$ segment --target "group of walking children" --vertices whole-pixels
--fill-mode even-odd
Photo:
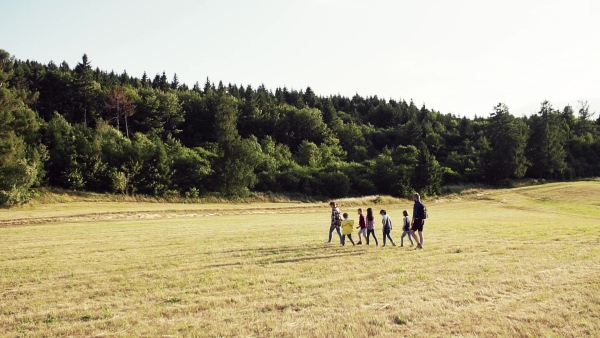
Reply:
[[[358,229],[358,241],[356,244],[351,236],[354,230],[354,221],[350,219],[348,213],[342,213],[336,203],[330,201],[331,213],[331,222],[328,243],[331,243],[333,232],[336,231],[340,238],[340,244],[345,246],[346,238],[354,245],[362,245],[363,239],[370,246],[371,238],[375,241],[375,245],[379,247],[379,242],[375,230],[375,220],[372,208],[367,208],[365,216],[361,207],[357,209],[359,220],[356,229]],[[413,195],[414,204],[412,221],[409,217],[407,210],[403,210],[403,222],[400,246],[404,246],[404,239],[407,235],[411,246],[414,246],[413,238],[415,240],[417,248],[422,248],[424,239],[423,234],[423,228],[427,213],[425,206],[421,203],[419,193]],[[393,246],[397,246],[391,236],[392,226],[392,219],[384,209],[380,210],[383,241],[382,246],[386,246],[387,239]]]

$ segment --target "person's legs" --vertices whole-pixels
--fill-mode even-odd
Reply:
[[[373,237],[375,240],[376,246],[378,246],[378,240],[376,236],[375,230],[373,230]]]
[[[332,239],[332,234],[335,228],[335,227],[336,226],[332,225],[331,224],[329,232],[329,236],[328,243],[330,243]]]
[[[419,231],[418,233],[419,233],[420,242],[419,247],[421,247],[422,249],[424,241],[423,231]]]
[[[335,227],[336,230],[340,238],[340,243],[343,244],[343,239],[340,229],[340,227]]]
[[[403,247],[403,242],[405,235],[406,237],[406,232],[403,232],[402,236],[401,234],[401,247]]]
[[[344,246],[345,244],[345,239],[346,235],[342,235],[341,240],[341,245]]]
[[[391,236],[391,232],[388,231],[387,234],[387,236],[389,240],[392,244],[393,246],[397,246],[396,245]]]
[[[387,234],[385,230],[383,232],[383,246],[382,244],[383,248],[386,244],[386,239],[387,235],[386,237]]]
[[[358,244],[362,244],[362,229],[363,228],[359,229],[358,234],[358,240],[359,238]]]
[[[416,241],[417,247],[421,246],[420,245],[420,243],[418,238],[415,232],[415,230],[411,230],[411,234],[415,241]]]
[[[346,235],[348,236],[348,238],[353,245],[355,245],[355,243],[352,238],[351,235],[351,234]]]

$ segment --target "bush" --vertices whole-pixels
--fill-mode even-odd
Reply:
[[[331,173],[324,173],[319,175],[318,180],[321,184],[321,195],[326,196],[333,198],[339,198],[347,196],[350,190],[350,181],[347,176],[341,173],[337,172],[333,172]]]

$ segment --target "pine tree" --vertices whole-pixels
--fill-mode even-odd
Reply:
[[[175,72],[173,79],[171,83],[171,88],[175,90],[178,90],[180,85],[178,78],[176,73]]]
[[[78,63],[75,69],[76,79],[77,91],[79,95],[79,106],[82,113],[82,118],[84,125],[87,125],[87,119],[89,111],[91,95],[92,85],[93,81],[92,76],[91,64],[88,58],[87,54],[84,54],[80,63]]]
[[[215,161],[214,168],[214,178],[215,190],[222,192],[227,195],[239,196],[247,194],[250,188],[256,184],[256,175],[254,172],[255,167],[260,163],[262,150],[256,138],[242,139],[238,133],[236,126],[236,121],[238,117],[238,109],[236,99],[227,93],[220,82],[217,94],[217,105],[214,128],[216,136],[219,158]]]
[[[532,174],[541,178],[554,178],[558,175],[562,174],[566,167],[565,159],[567,154],[565,148],[567,141],[567,127],[564,121],[548,101],[543,101],[537,115],[532,116],[530,120],[531,135],[529,139],[528,150],[528,157],[532,163],[531,169]]]
[[[164,70],[163,72],[159,79],[159,83],[158,88],[163,91],[166,91],[169,85],[168,84],[167,76]]]
[[[441,186],[441,168],[434,155],[431,154],[424,143],[422,142],[419,148],[418,163],[415,169],[415,174],[413,178],[413,187],[424,195],[429,195],[434,196],[441,193],[440,184]]]
[[[144,87],[148,85],[150,81],[148,78],[148,77],[145,71],[144,71],[143,75],[141,79],[142,86],[144,86]]]
[[[511,115],[508,108],[505,104],[499,103],[495,108],[489,119],[489,124],[487,128],[487,135],[491,147],[491,151],[488,155],[487,165],[485,169],[488,180],[495,184],[499,180],[513,178],[520,178],[524,176],[528,165],[528,161],[525,155],[525,150],[529,133],[529,127],[520,119],[518,119]]]

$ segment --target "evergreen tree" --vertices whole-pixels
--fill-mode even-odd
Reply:
[[[168,81],[167,78],[165,71],[163,71],[163,72],[159,79],[158,88],[163,91],[166,91],[169,87]]]
[[[173,79],[171,83],[171,88],[175,90],[178,90],[180,85],[176,72],[173,77]]]
[[[84,54],[80,63],[78,63],[75,69],[76,77],[76,84],[78,96],[79,97],[78,104],[79,109],[82,115],[82,119],[78,121],[82,121],[86,126],[90,107],[90,102],[92,98],[92,90],[93,82],[91,64],[88,58],[87,54]]]
[[[215,123],[214,128],[217,142],[218,152],[218,157],[214,165],[214,178],[215,190],[222,192],[227,195],[236,196],[246,195],[249,191],[256,183],[256,175],[254,171],[255,167],[260,163],[262,150],[256,138],[242,139],[237,132],[236,121],[238,116],[237,103],[233,97],[225,92],[224,88],[220,82],[217,92],[218,98],[218,104],[216,108]]]
[[[143,75],[141,79],[141,83],[144,87],[148,85],[150,82],[149,78],[148,77],[146,72],[144,71]]]
[[[487,137],[490,142],[491,150],[488,156],[487,167],[485,168],[488,181],[494,183],[499,180],[511,178],[520,178],[524,176],[526,172],[528,163],[525,153],[529,131],[528,126],[520,119],[516,118],[510,114],[508,108],[505,104],[499,103],[495,108],[489,119],[489,124],[487,130]]]
[[[529,121],[531,130],[531,134],[528,145],[528,157],[532,163],[530,170],[533,175],[542,178],[555,178],[562,173],[566,168],[566,152],[565,147],[567,143],[567,127],[564,121],[556,110],[554,110],[548,101],[543,101],[539,113],[531,117]]]
[[[428,195],[433,196],[437,195],[441,193],[441,168],[435,157],[429,151],[424,143],[422,143],[419,148],[418,163],[415,170],[415,174],[413,178],[413,187],[424,196]]]

